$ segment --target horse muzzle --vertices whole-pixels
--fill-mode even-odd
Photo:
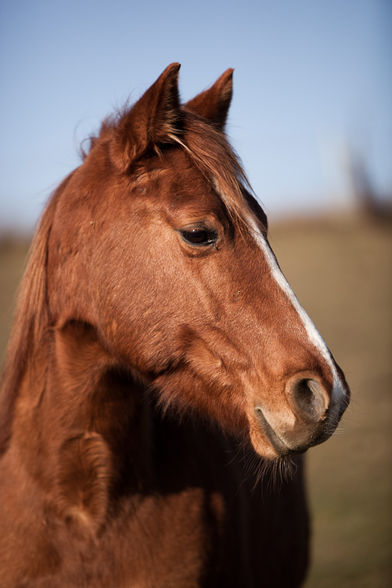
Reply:
[[[345,382],[337,381],[328,390],[328,385],[318,376],[304,372],[294,376],[287,381],[285,388],[286,406],[278,411],[258,402],[254,408],[254,416],[251,420],[251,439],[256,451],[267,457],[273,457],[305,452],[309,447],[319,444],[329,438],[335,430],[341,417],[348,405],[350,392]],[[261,443],[265,446],[265,440],[269,444],[269,448],[262,448]]]

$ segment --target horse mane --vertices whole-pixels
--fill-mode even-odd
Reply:
[[[29,360],[45,333],[49,325],[49,317],[47,299],[47,265],[48,243],[57,202],[72,174],[70,174],[60,185],[50,199],[42,216],[30,248],[24,274],[18,290],[17,303],[2,376],[0,390],[0,455],[6,450],[12,427],[13,412],[19,385],[28,365]]]

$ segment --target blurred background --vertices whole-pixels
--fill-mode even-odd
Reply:
[[[354,397],[338,433],[325,444],[308,452],[309,495],[313,513],[313,562],[306,588],[391,586],[392,502],[391,434],[392,342],[392,235],[391,226],[392,168],[392,4],[391,0],[291,0],[163,2],[68,0],[17,0],[0,4],[0,353],[3,358],[18,283],[30,237],[46,199],[63,177],[79,163],[79,148],[84,138],[97,130],[102,119],[128,100],[135,101],[171,61],[182,62],[179,84],[184,101],[209,86],[227,67],[234,67],[234,96],[227,131],[244,164],[250,180],[271,221],[271,241],[288,279],[344,369]]]

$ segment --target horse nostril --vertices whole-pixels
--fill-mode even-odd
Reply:
[[[308,421],[317,422],[324,416],[329,403],[328,394],[320,382],[312,378],[301,378],[291,382],[289,392],[296,412],[303,418]]]

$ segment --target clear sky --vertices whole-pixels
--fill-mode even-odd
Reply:
[[[392,194],[392,0],[200,0],[196,2],[179,1],[71,0],[14,0],[0,3],[0,226],[12,223],[29,229],[35,223],[50,192],[68,172],[78,164],[78,147],[83,139],[97,129],[102,118],[129,99],[137,99],[171,61],[181,62],[180,89],[184,101],[206,88],[228,67],[234,67],[234,96],[227,130],[233,145],[240,155],[254,189],[270,215],[347,205],[347,181],[344,174],[343,156],[347,144],[359,149],[367,160],[372,178],[380,194]]]

